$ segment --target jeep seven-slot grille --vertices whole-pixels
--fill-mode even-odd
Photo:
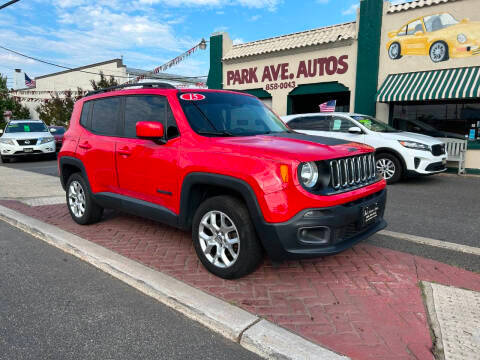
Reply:
[[[362,186],[371,183],[377,179],[374,153],[362,155],[346,158],[330,160],[329,164],[331,176],[331,186],[337,191],[347,191],[351,188]]]

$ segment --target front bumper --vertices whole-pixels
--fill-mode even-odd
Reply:
[[[22,156],[39,155],[46,154],[44,155],[55,153],[56,149],[55,143],[56,142],[52,141],[47,143],[39,145],[23,146],[18,145],[0,144],[0,153],[2,157],[13,157]]]
[[[303,210],[288,222],[280,223],[262,223],[259,235],[263,245],[269,256],[274,261],[280,261],[291,259],[311,258],[326,255],[336,254],[347,249],[385,228],[387,224],[383,218],[386,200],[386,188],[378,192],[361,199],[345,204],[327,208],[309,209]],[[363,227],[361,224],[363,208],[378,204],[378,216],[375,222]]]
[[[427,175],[439,173],[446,171],[447,154],[446,153],[436,156],[431,153],[427,151],[415,150],[410,149],[409,151],[404,152],[404,156],[406,164],[406,171],[408,174]]]

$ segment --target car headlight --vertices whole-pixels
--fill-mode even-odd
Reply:
[[[300,179],[303,185],[308,188],[313,188],[317,183],[319,175],[318,168],[315,162],[307,162],[302,164],[301,163],[300,174]]]
[[[463,34],[459,34],[457,37],[457,40],[458,42],[463,44],[463,43],[467,42],[467,37],[466,35],[462,33]]]
[[[39,145],[45,144],[51,142],[53,142],[55,140],[54,137],[46,137],[44,138],[40,138],[39,141]]]
[[[430,151],[430,146],[428,145],[416,142],[404,140],[399,140],[399,143],[403,146],[407,148],[418,150]]]
[[[0,138],[0,143],[6,144],[9,145],[15,145],[13,141],[14,140],[8,139],[6,139]]]

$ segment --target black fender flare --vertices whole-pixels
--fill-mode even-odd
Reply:
[[[65,165],[71,165],[76,167],[79,168],[88,186],[90,191],[91,191],[90,186],[90,184],[86,170],[83,164],[79,159],[72,157],[66,156],[64,156],[60,158],[59,163],[59,172],[61,184],[63,189],[66,190],[66,181],[69,179],[64,179],[63,173],[62,172]]]

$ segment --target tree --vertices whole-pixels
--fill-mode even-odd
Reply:
[[[81,95],[77,96],[73,96],[71,91],[65,91],[64,93],[65,97],[60,97],[57,92],[53,94],[51,99],[46,100],[42,105],[38,106],[36,110],[39,115],[40,120],[44,121],[47,125],[68,126],[75,102],[82,97]],[[82,94],[82,90],[78,88],[78,94]]]
[[[108,80],[107,79],[104,75],[100,70],[100,80],[96,82],[95,80],[90,80],[93,90],[98,90],[119,85],[117,81],[113,78],[115,77],[110,76]]]
[[[20,102],[8,95],[7,81],[7,77],[0,74],[0,128],[4,129],[5,124],[4,115],[3,116],[4,111],[12,111],[12,119],[29,119],[31,116],[29,109],[21,104]]]

